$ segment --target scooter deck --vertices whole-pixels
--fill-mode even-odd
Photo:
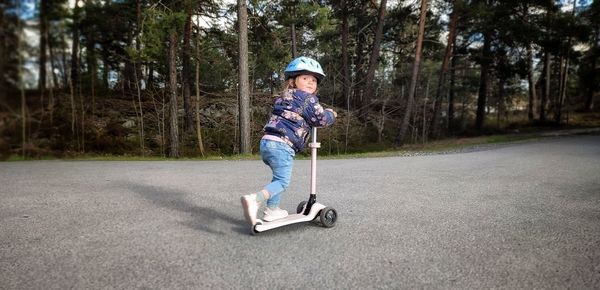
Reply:
[[[261,232],[280,227],[292,224],[303,222],[308,222],[314,220],[318,215],[321,210],[326,207],[322,204],[318,203],[314,203],[311,208],[311,212],[307,215],[301,214],[303,213],[297,214],[292,214],[287,216],[287,217],[269,222],[264,221],[260,220],[258,222],[254,227],[254,232]]]

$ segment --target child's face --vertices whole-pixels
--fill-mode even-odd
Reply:
[[[308,74],[302,74],[304,75],[300,75],[295,78],[295,82],[296,88],[303,91],[308,93],[313,94],[316,92],[317,88],[317,81],[316,77],[313,76]]]

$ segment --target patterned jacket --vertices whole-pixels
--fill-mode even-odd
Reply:
[[[287,143],[297,152],[302,151],[308,140],[308,135],[313,127],[324,127],[332,125],[335,120],[334,114],[330,111],[326,111],[319,103],[318,97],[300,90],[291,89],[285,91],[276,99],[270,119],[263,129],[265,134],[277,136],[282,139]]]

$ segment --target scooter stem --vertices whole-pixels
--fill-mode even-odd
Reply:
[[[303,215],[309,215],[311,211],[312,206],[316,203],[316,169],[317,149],[320,148],[320,143],[316,142],[317,138],[317,128],[313,126],[311,133],[311,137],[312,141],[308,144],[311,149],[311,172],[310,189],[310,193]]]
[[[311,171],[310,192],[311,196],[317,195],[316,194],[316,169],[317,153],[317,149],[320,148],[320,143],[317,142],[317,128],[313,126],[312,130],[311,135],[312,142],[308,145],[311,149]]]

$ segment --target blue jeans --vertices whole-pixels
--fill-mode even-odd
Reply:
[[[279,205],[281,197],[281,193],[285,191],[290,183],[295,153],[295,151],[286,143],[270,140],[263,139],[260,143],[260,151],[263,162],[271,168],[273,176],[271,182],[263,188],[269,192],[270,197],[267,202],[267,206],[272,208],[280,206]]]

